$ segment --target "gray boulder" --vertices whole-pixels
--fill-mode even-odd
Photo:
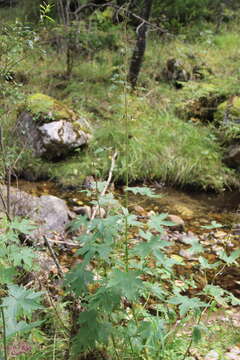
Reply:
[[[80,147],[88,142],[89,138],[89,134],[87,134],[83,131],[76,128],[76,124],[74,124],[65,120],[60,120],[44,124],[38,128],[39,133],[42,146],[42,154],[45,154],[48,158],[61,157],[66,155],[75,149]],[[81,119],[75,122],[81,127]]]
[[[42,124],[36,121],[31,113],[25,111],[20,114],[18,121],[18,130],[20,138],[23,144],[37,156],[41,156],[50,160],[58,158],[63,158],[76,149],[88,143],[90,138],[90,134],[82,130],[89,127],[89,125],[85,119],[81,118],[73,122],[65,120],[52,121],[47,123]]]
[[[70,211],[65,201],[50,195],[44,195],[40,197],[33,196],[23,191],[21,191],[11,186],[10,191],[10,200],[11,216],[28,217],[37,227],[30,236],[30,240],[35,244],[43,244],[43,236],[52,237],[56,234],[59,235],[64,235],[66,228],[70,221]],[[7,187],[1,184],[0,189],[2,196],[0,203],[0,211],[2,212],[5,210],[2,199],[7,202]]]

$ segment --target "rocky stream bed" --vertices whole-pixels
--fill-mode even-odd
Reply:
[[[176,223],[176,226],[170,227],[165,229],[165,239],[172,242],[169,252],[186,261],[188,270],[194,269],[195,263],[195,258],[187,251],[186,239],[193,236],[197,238],[204,247],[206,252],[206,256],[209,262],[215,261],[218,257],[219,252],[224,249],[227,253],[239,248],[240,234],[240,215],[239,211],[240,197],[240,192],[226,192],[218,194],[214,193],[203,193],[182,191],[171,188],[166,188],[155,184],[153,187],[161,197],[152,199],[142,196],[129,194],[129,207],[131,211],[137,215],[139,220],[143,221],[152,214],[157,213],[168,213],[170,220]],[[80,208],[88,207],[90,201],[82,191],[61,190],[54,182],[31,182],[20,180],[15,185],[21,190],[32,195],[37,196],[44,200],[44,207],[48,205],[48,195],[52,196],[65,200],[70,212],[70,218],[62,220],[69,222],[74,215],[74,210]],[[233,267],[227,269],[227,271],[222,273],[220,278],[221,286],[228,290],[232,291],[236,296],[240,296],[240,275],[237,268]],[[121,202],[124,196],[122,188],[114,190],[114,196]],[[62,211],[55,210],[54,216],[59,216],[63,218],[63,211],[66,211],[64,203],[60,203]],[[66,247],[70,240],[66,237],[59,237],[62,248]],[[66,250],[63,255],[64,261],[69,267],[72,263],[66,255]],[[212,222],[222,225],[213,229],[208,228]],[[59,236],[56,231],[55,239],[57,246]],[[51,217],[47,212],[45,216]],[[53,208],[49,209],[51,214]],[[63,244],[66,239],[66,246]],[[201,276],[198,281],[201,282]]]
[[[155,199],[129,193],[128,206],[130,211],[137,216],[138,221],[144,222],[151,216],[158,213],[169,213],[169,219],[177,225],[164,228],[163,239],[171,243],[166,252],[175,259],[184,261],[185,265],[176,269],[180,279],[176,281],[180,287],[184,285],[183,279],[188,275],[192,274],[197,286],[191,290],[190,295],[204,287],[206,277],[199,269],[198,259],[189,250],[188,239],[195,237],[204,248],[204,256],[210,264],[218,260],[219,253],[224,249],[227,254],[239,248],[240,234],[240,215],[239,211],[240,197],[240,192],[210,193],[202,193],[178,190],[155,183],[151,186],[160,197]],[[81,260],[76,254],[79,244],[75,243],[73,235],[63,231],[65,225],[69,223],[76,215],[76,209],[89,209],[90,200],[84,192],[60,189],[54,182],[29,182],[22,179],[13,184],[11,199],[17,213],[24,216],[27,210],[32,208],[31,219],[39,221],[38,233],[33,238],[33,245],[40,245],[38,261],[40,266],[39,272],[28,277],[26,281],[46,287],[53,298],[61,296],[61,285],[58,278],[58,270],[52,257],[48,255],[44,242],[34,242],[42,232],[51,239],[51,243],[63,272],[67,273],[69,269]],[[233,326],[235,330],[240,327],[239,307],[224,307],[203,318],[205,325],[224,327]],[[231,292],[240,299],[240,281],[239,266],[235,265],[222,270],[214,283]],[[194,347],[191,351],[192,358],[198,360],[220,360],[218,351],[214,347],[203,356]],[[224,352],[224,359],[240,360],[240,345],[228,347]],[[123,203],[125,194],[122,188],[111,189],[115,198]],[[142,241],[132,229],[131,234],[131,241],[136,242]],[[210,283],[215,279],[210,270],[207,274]],[[149,303],[148,311],[154,311],[154,304]],[[192,332],[187,326],[185,330],[187,336]],[[208,228],[211,223],[216,224],[215,228]],[[149,266],[155,266],[150,260]],[[61,226],[57,227],[59,218]]]

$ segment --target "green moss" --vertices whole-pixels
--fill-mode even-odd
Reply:
[[[64,119],[70,121],[74,121],[77,119],[76,114],[65,105],[61,102],[49,96],[39,93],[31,95],[26,99],[26,103],[25,105],[27,110],[31,112],[37,119],[41,119],[41,122],[44,118],[44,122],[48,122],[56,120]]]
[[[91,169],[86,160],[87,160],[84,156],[84,154],[79,154],[68,159],[54,164],[49,165],[49,177],[56,180],[59,185],[66,187],[76,187],[81,186],[86,176],[91,174]]]
[[[219,136],[223,144],[231,144],[235,140],[239,141],[240,137],[240,97],[236,96],[224,102],[219,105],[216,112],[214,116],[215,123],[217,123]]]
[[[240,97],[236,96],[235,95],[232,99],[222,102],[217,108],[217,110],[214,116],[215,121],[219,124],[221,124],[224,120],[224,119],[228,121],[235,122],[240,120]]]

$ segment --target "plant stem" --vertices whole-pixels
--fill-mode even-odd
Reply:
[[[0,309],[2,318],[3,326],[3,339],[4,355],[4,360],[8,360],[7,349],[6,334],[6,324],[5,320],[4,311],[2,307]]]
[[[127,61],[127,43],[128,39],[127,34],[127,13],[125,16],[124,32],[125,38],[125,59],[124,57],[125,63],[125,68],[126,74],[125,72],[124,91],[124,115],[125,137],[125,149],[124,154],[125,158],[126,176],[126,185],[128,188],[129,182],[129,122],[128,115],[129,117],[128,110],[128,100],[127,96],[128,88],[127,67],[128,66]],[[128,220],[126,215],[125,217],[125,230],[124,234],[125,240],[125,270],[128,271],[129,256],[128,249]],[[125,197],[125,206],[128,210],[128,192],[126,192]],[[128,7],[129,5],[128,3],[126,11],[128,11]]]
[[[118,353],[115,340],[114,335],[111,335],[111,337],[114,349],[115,354],[117,359],[120,360],[121,360]]]

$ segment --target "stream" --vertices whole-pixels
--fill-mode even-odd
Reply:
[[[195,272],[195,276],[198,277],[198,283],[201,288],[202,275],[197,267],[195,259],[187,254],[187,246],[181,240],[183,236],[197,236],[200,242],[205,248],[204,255],[210,263],[217,261],[219,252],[224,249],[228,253],[239,248],[240,232],[240,192],[225,192],[217,194],[215,193],[194,192],[179,190],[172,188],[153,188],[157,194],[162,195],[158,198],[148,198],[144,196],[135,195],[129,192],[129,207],[132,212],[138,215],[142,215],[141,213],[149,214],[149,212],[160,213],[167,213],[181,217],[184,221],[184,232],[168,229],[166,230],[168,238],[173,244],[169,249],[169,254],[180,257],[187,263],[180,271],[179,275],[186,271],[190,273]],[[70,209],[76,206],[80,206],[88,204],[89,200],[83,192],[77,191],[64,190],[60,188],[53,182],[29,182],[24,180],[20,180],[13,185],[35,196],[46,195],[53,195],[65,200]],[[217,282],[222,287],[234,293],[235,296],[240,297],[240,279],[239,266],[231,266],[221,273]],[[222,225],[222,227],[210,230],[203,227],[210,224],[213,220]],[[124,196],[124,192],[122,188],[114,190],[115,197],[122,201]],[[66,258],[66,263],[69,263],[69,258],[65,251],[63,257]]]
[[[198,233],[201,232],[199,227],[210,223],[214,220],[223,225],[223,227],[230,230],[234,224],[240,223],[240,191],[218,193],[194,192],[179,190],[168,187],[160,189],[152,187],[156,193],[160,195],[160,198],[149,198],[129,193],[129,204],[133,211],[136,206],[140,206],[147,211],[154,211],[159,213],[166,212],[170,214],[174,214],[179,216],[185,221],[187,229]],[[64,190],[58,187],[56,183],[48,181],[32,182],[24,180],[20,180],[13,185],[35,196],[48,195],[53,195],[65,200],[70,208],[77,205],[83,205],[89,201],[85,194],[79,191]],[[124,195],[123,189],[116,189],[115,196],[120,200]]]

